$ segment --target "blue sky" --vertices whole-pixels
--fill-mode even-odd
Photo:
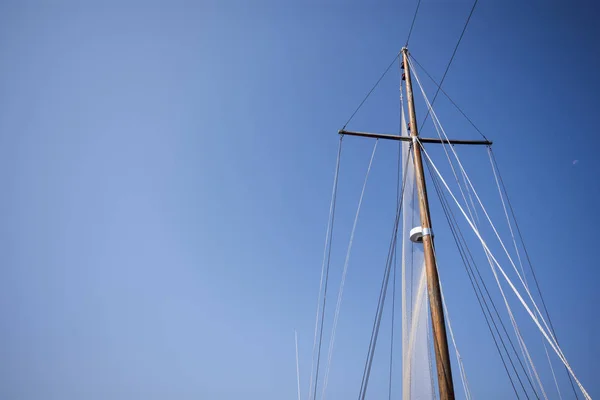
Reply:
[[[416,2],[66,2],[4,2],[0,6],[0,176],[4,193],[0,200],[0,316],[0,397],[14,399],[229,399],[248,398],[279,399],[296,397],[293,329],[298,329],[304,395],[307,384],[315,302],[339,129],[404,43]],[[600,87],[597,9],[589,2],[483,2],[479,4],[443,87],[494,142],[495,150],[564,351],[591,396],[600,394],[595,372],[598,348],[596,240],[600,194],[596,111]],[[357,230],[333,361],[329,399],[357,396],[392,223],[396,146],[380,142]],[[458,341],[475,398],[511,399],[511,392],[464,271],[455,254],[438,205],[432,204],[442,276]],[[441,77],[472,3],[423,1],[411,40],[410,51],[437,79]],[[367,139],[345,138],[332,274],[337,285],[353,215],[372,145]],[[348,128],[394,133],[398,131],[398,74],[393,69]],[[460,149],[499,225],[502,217],[483,150]],[[472,138],[478,136],[441,97],[436,108],[447,130],[453,137]],[[553,385],[533,325],[519,312],[547,390]],[[369,395],[387,395],[385,347],[378,351]],[[382,344],[389,342],[389,314],[382,329]],[[565,374],[560,372],[563,396],[568,397]],[[434,136],[430,125],[421,134]]]

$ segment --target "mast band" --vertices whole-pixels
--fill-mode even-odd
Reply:
[[[422,228],[422,236],[433,235],[432,229],[430,228]]]

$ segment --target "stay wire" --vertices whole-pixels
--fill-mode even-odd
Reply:
[[[328,241],[329,246],[327,256],[326,270],[322,306],[318,347],[318,352],[316,366],[316,370],[314,382],[314,389],[313,400],[316,400],[320,362],[324,326],[325,310],[327,295],[331,256],[332,242],[334,226],[336,205],[339,171],[342,149],[343,135],[340,139],[338,151],[334,185],[332,201],[331,224]]]
[[[513,341],[509,341],[513,350],[514,351],[516,355],[520,365],[524,372],[526,373],[525,368],[524,368],[520,358],[517,353],[512,342]],[[531,382],[528,375],[526,375],[528,381],[537,397],[539,398],[535,389],[531,383]],[[510,337],[506,331],[506,327],[505,329],[503,322],[502,326],[505,331],[507,338],[510,339]],[[457,183],[460,188],[460,183],[458,179],[455,174],[455,178],[457,179]],[[514,369],[514,365],[511,358],[509,358],[513,367]],[[520,379],[517,374],[517,376],[522,386],[522,383]],[[431,104],[428,103],[430,108],[428,109],[431,110]],[[527,392],[523,387],[523,389],[527,396]],[[501,318],[499,318],[500,322],[502,322]],[[492,301],[492,303],[493,304],[495,309],[495,305]],[[430,170],[430,175],[431,173],[431,168],[429,168]],[[431,114],[435,117],[434,113]],[[503,342],[501,335],[500,338]],[[515,373],[517,373],[516,369],[515,368]],[[432,167],[429,165],[428,163],[428,167]]]
[[[492,252],[476,226],[471,220],[458,200],[437,168],[434,162],[430,159],[431,165],[468,224],[479,241],[487,255],[490,263],[490,267],[498,283],[498,278],[495,272],[496,267],[525,310],[529,315],[534,323],[560,359],[567,368],[584,396],[588,400],[592,399],[585,388],[581,383],[566,358],[562,350],[558,345],[534,299],[526,284],[524,284],[526,292],[532,304],[527,303]],[[517,269],[515,264],[505,246],[471,182],[465,172],[458,158],[457,159],[466,179],[486,216],[487,219],[505,253],[518,278],[523,284],[523,280]],[[425,149],[424,151],[425,156],[430,158]],[[540,323],[540,319],[544,326]]]
[[[463,116],[480,135],[487,141],[490,141],[484,134],[466,114],[460,107],[449,95],[424,67],[418,61],[412,54],[409,54],[410,58],[415,62],[436,86],[446,97],[451,103]]]
[[[557,343],[558,345],[558,339],[548,310],[545,303],[539,283],[523,238],[516,216],[503,180],[494,154],[491,147],[488,148],[495,168],[498,174],[499,180],[512,216],[521,243],[535,283],[540,297],[541,302],[547,317],[551,329]],[[565,366],[571,387],[576,398],[579,399],[579,398],[570,374]]]
[[[487,323],[506,371],[516,394],[516,389],[503,357],[493,333],[485,312],[483,306],[487,309],[499,339],[515,374],[527,398],[529,398],[510,354],[503,339],[499,329],[487,304],[486,299],[473,270],[473,265],[491,304],[509,343],[519,362],[521,368],[525,373],[525,369],[521,361],[491,296],[475,262],[471,252],[457,223],[453,213],[443,192],[440,187],[437,179],[433,176],[429,164],[429,160],[426,160],[427,166],[437,194],[440,199],[441,205],[462,259],[466,270]],[[537,398],[539,398],[528,376],[525,374]],[[477,294],[477,290],[479,290],[481,301]],[[471,262],[465,257],[469,255]]]
[[[393,271],[392,291],[391,328],[390,351],[390,356],[389,377],[388,396],[388,400],[392,400],[392,389],[393,367],[394,336],[395,314],[396,292],[397,270],[397,259],[396,252],[394,252]]]
[[[508,331],[493,300],[485,282],[470,250],[454,214],[451,209],[446,195],[441,188],[438,178],[432,175],[431,169],[429,169],[430,174],[435,181],[437,185],[439,192],[443,197],[452,220],[454,221],[455,229],[457,230],[468,253],[472,264],[475,268],[478,277],[482,284],[493,309],[508,342],[516,357],[520,367],[537,399],[539,400],[539,396],[529,376],[526,372],[525,368]],[[518,373],[515,368],[515,373],[518,374]],[[520,379],[517,374],[517,376],[520,382]]]
[[[517,337],[520,341],[519,342],[520,347],[522,343],[521,342],[522,340],[514,321],[510,308],[507,309],[509,313],[514,326]],[[531,381],[529,375],[526,375],[528,381],[532,387],[533,390],[537,397],[539,398],[535,389],[531,383]],[[522,368],[523,366],[520,357],[519,357],[517,353],[517,358],[521,366]],[[460,183],[455,173],[455,177],[459,186],[460,189]],[[437,118],[434,112],[432,111],[431,113],[436,120]],[[500,289],[504,298],[504,292],[503,294],[502,289],[500,286]],[[527,351],[526,346],[525,348],[523,343],[523,347],[526,349],[524,350],[526,353]],[[431,110],[431,106],[428,101],[428,105],[430,106],[430,110]],[[514,351],[514,347],[512,344],[512,340],[511,342],[511,345],[513,348]],[[526,373],[525,369],[523,367],[524,372]],[[466,198],[465,197],[465,202],[467,202]],[[510,307],[509,306],[507,302],[507,307]],[[511,337],[508,335],[507,333],[507,337]],[[436,125],[436,130],[438,129]],[[527,354],[529,358],[529,354],[527,353]],[[452,162],[449,163],[452,165]],[[531,362],[531,359],[528,360]],[[418,82],[418,78],[417,76],[417,80]],[[436,122],[434,119],[434,123]],[[462,190],[461,188],[461,192],[462,194]],[[540,386],[541,388],[541,384],[540,382]],[[498,284],[500,285],[499,281]],[[427,102],[427,97],[426,100]],[[439,120],[438,123],[439,125]],[[454,167],[453,170],[454,172]],[[464,193],[463,196],[464,198]],[[493,271],[493,266],[492,269]],[[537,373],[536,376],[537,378]],[[539,377],[538,380],[539,382]],[[542,390],[543,392],[543,387]],[[521,350],[523,351],[523,349]],[[443,132],[443,129],[442,130]],[[467,179],[468,181],[468,178]],[[461,210],[462,212],[462,209]],[[487,214],[486,215],[487,217]],[[489,249],[488,250],[489,252]],[[506,299],[505,300],[506,302]],[[535,369],[534,370],[535,372]],[[544,395],[545,397],[545,394]]]
[[[442,370],[446,381],[450,381],[451,380],[449,376],[448,370],[447,372],[445,368],[442,364]],[[439,345],[436,340],[433,340],[433,344],[435,349],[438,354],[440,351]],[[437,193],[438,191],[438,198],[439,196],[439,189],[435,183],[434,181],[434,184],[435,188]],[[428,170],[431,176],[431,172],[429,167],[428,166]],[[436,260],[436,265],[437,263],[437,258]],[[441,202],[441,198],[440,196],[440,200]],[[514,369],[514,364],[513,367]]]
[[[388,254],[379,296],[375,319],[373,325],[368,351],[367,358],[365,362],[359,395],[359,400],[364,400],[366,395],[375,349],[378,337],[381,320],[383,315],[383,311],[392,262],[396,249],[399,221],[402,208],[402,201],[405,187],[407,166],[411,158],[409,155],[406,161],[403,182],[401,191],[396,208],[396,213],[393,233]]]
[[[403,183],[401,195],[397,205],[396,217],[392,239],[388,253],[388,257],[386,263],[386,268],[384,272],[384,277],[380,291],[375,321],[374,322],[367,357],[364,368],[359,397],[364,398],[363,389],[366,394],[366,388],[370,374],[370,370],[378,333],[378,327],[381,320],[383,304],[385,300],[385,294],[389,277],[390,261],[393,257],[393,253],[395,252],[395,245],[397,237],[397,232],[400,212],[402,204],[401,200],[403,196],[405,184]],[[407,158],[407,165],[409,161]]]
[[[364,196],[369,177],[379,140],[380,139],[376,139],[365,176],[351,232],[342,273],[341,281],[338,291],[337,303],[334,314],[328,351],[327,365],[323,382],[322,395],[321,399],[324,400],[331,366],[334,346],[338,322],[342,304],[343,294],[349,263],[351,252],[362,204],[363,204]]]
[[[397,275],[397,252],[394,253],[393,282],[392,293],[391,328],[389,372],[388,400],[392,400],[392,390],[393,368],[394,342],[395,314],[396,293]],[[396,202],[400,201],[400,191],[402,175],[402,142],[398,141],[397,175],[396,194]],[[400,107],[402,107],[402,86],[400,86]],[[402,128],[402,117],[400,117],[400,135]],[[397,240],[395,245],[397,248]]]
[[[520,398],[517,391],[503,356],[485,311],[483,305],[489,314],[496,333],[515,373],[517,375],[514,365],[502,337],[487,303],[484,295],[466,256],[462,243],[457,237],[455,230],[456,228],[451,221],[446,208],[448,207],[444,202],[448,201],[442,197],[437,181],[432,179],[434,184],[434,187],[439,198],[446,218],[452,233],[460,255],[475,293],[481,309],[491,334],[497,350],[514,391],[517,398]]]
[[[460,36],[455,47],[451,57],[448,63],[439,85],[434,97],[431,103],[432,108],[439,93],[441,87],[446,77],[450,67],[454,59],[458,49],[473,14],[477,4],[478,4],[478,0],[475,0],[472,7],[468,17],[466,21]],[[419,129],[420,132],[430,113],[428,110],[424,119]]]
[[[526,372],[520,357],[519,357],[514,345],[510,339],[510,336],[507,331],[503,323],[502,323],[502,327],[510,344],[512,349],[515,353],[517,355],[517,359],[521,367],[525,373]],[[536,396],[539,398],[535,389],[530,379],[529,375],[526,375],[528,381]],[[439,183],[432,174],[429,162],[429,159],[427,165],[428,166],[430,174],[435,183],[439,185]],[[455,174],[456,183],[460,186],[460,182]],[[449,159],[451,166],[453,162]],[[499,313],[498,313],[496,309],[497,316],[499,317]],[[493,302],[492,304],[495,309],[495,305]],[[446,196],[442,197],[446,200]],[[467,201],[465,197],[465,202]],[[501,322],[503,321],[499,318],[500,320]],[[443,194],[443,191],[440,192]],[[462,188],[461,191],[462,193]],[[434,115],[435,118],[435,114]]]
[[[515,333],[517,334],[519,341],[519,345],[522,346],[522,349],[520,349],[526,353],[530,363],[531,363],[535,376],[538,380],[539,385],[541,390],[545,398],[546,396],[543,387],[540,381],[532,361],[527,350],[527,349],[523,342],[522,344],[522,339],[519,333],[518,332],[518,328],[515,324],[515,322],[512,316],[510,309],[511,308],[508,309],[510,316],[511,314],[511,320],[513,323],[515,329]],[[564,362],[566,367],[568,368],[569,372],[572,372],[569,365],[568,365],[564,359],[564,357],[561,352],[559,355]],[[476,235],[477,234],[477,230],[475,228],[471,223],[465,213],[465,216],[471,225],[471,226],[475,231]],[[509,259],[511,260],[511,263],[515,269],[517,269],[516,268],[512,260],[509,255]],[[483,242],[483,240],[479,237],[483,244],[488,253],[489,251]],[[522,283],[524,284],[529,295],[531,298],[531,293],[530,295],[526,284],[526,283]],[[500,267],[499,265],[500,270],[505,276],[506,279],[508,280],[508,279],[504,273],[504,271]],[[506,249],[500,238],[499,239],[505,251],[506,251]],[[538,312],[539,314],[540,312],[535,305],[535,302],[531,299]],[[535,317],[532,314],[532,317],[536,323],[538,323]],[[490,260],[490,266],[492,267],[492,271],[494,271],[494,268]],[[434,116],[436,115],[435,114],[432,110],[431,114],[432,114],[434,118],[438,118]],[[513,289],[514,291],[515,289],[512,285],[512,284],[509,279],[509,282],[509,283]],[[496,233],[497,236],[498,234],[492,224],[492,228],[493,228],[495,233]],[[520,298],[518,292],[517,295],[521,301],[522,302],[524,301]],[[531,313],[530,311],[524,303],[525,308]],[[541,329],[543,334],[546,335],[545,332],[544,333],[541,327],[539,328]],[[546,325],[546,327],[549,331],[551,329]],[[574,376],[575,379],[578,383],[579,384],[576,377]],[[488,218],[489,221],[489,217],[486,212],[486,215]],[[468,176],[467,178],[465,174],[465,177],[468,181]],[[472,188],[472,185],[469,180],[469,185],[470,183]],[[461,210],[464,214],[464,212],[461,207]],[[542,320],[545,324],[545,322],[542,317]],[[558,353],[560,351],[555,349],[557,352]],[[582,391],[586,392],[585,391],[582,387]],[[497,262],[494,258],[494,262],[496,262],[497,264]],[[478,197],[478,201],[479,200],[481,204],[481,202]],[[490,254],[491,257],[493,258],[494,257]],[[443,178],[440,177],[442,180],[443,182]],[[498,188],[500,191],[500,186]],[[507,307],[509,307],[508,304],[507,303]],[[549,343],[552,345],[552,342]],[[476,192],[475,195],[476,196],[477,196]],[[484,207],[484,211],[485,213],[485,209]],[[508,219],[508,215],[507,213],[507,217]],[[499,281],[498,284],[499,285],[500,285]],[[501,286],[500,289],[502,291]],[[520,280],[523,282],[522,279]],[[530,377],[528,376],[527,376],[528,378]],[[439,125],[439,120],[438,123]],[[437,130],[437,125],[436,128]],[[460,165],[460,160],[459,163]],[[461,192],[462,194],[462,189]],[[459,207],[460,209],[460,204]],[[516,242],[515,245],[516,247]],[[518,270],[517,273],[518,275]],[[505,301],[506,303],[506,298]]]
[[[406,42],[405,47],[408,47],[409,42],[415,23],[418,11],[419,11],[421,0],[419,0],[416,8],[409,31]]]
[[[346,122],[343,127],[342,130],[344,130],[369,97],[389,71],[401,54],[399,53],[398,52],[394,58],[380,77],[355,110],[350,117]]]

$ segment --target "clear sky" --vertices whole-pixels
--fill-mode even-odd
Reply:
[[[303,396],[307,389],[315,303],[338,137],[337,132],[405,41],[416,1],[115,2],[13,1],[0,3],[0,219],[0,398],[29,400],[124,399],[295,399],[294,328],[299,332]],[[596,283],[599,276],[596,253],[600,198],[597,119],[600,55],[598,9],[592,2],[480,1],[447,78],[444,87],[494,143],[495,150],[565,353],[592,396],[600,396],[597,361],[600,354]],[[351,259],[328,393],[331,400],[357,396],[392,223],[396,146],[381,142],[376,156]],[[512,399],[510,388],[463,269],[444,230],[439,206],[431,199],[439,252],[447,255],[439,264],[457,337],[476,399]],[[411,53],[439,80],[471,7],[471,1],[423,1],[410,42]],[[335,289],[372,141],[347,137],[344,145],[332,275]],[[398,131],[398,73],[394,67],[348,128],[394,133]],[[499,225],[503,222],[483,149],[462,151]],[[387,397],[387,352],[390,318],[386,313],[369,395]],[[518,312],[548,392],[557,398],[539,340],[525,314]],[[472,139],[478,136],[442,98],[438,110],[449,135]],[[570,398],[564,371],[556,364],[565,398]],[[400,395],[398,353],[394,389]],[[435,135],[430,126],[422,135]]]

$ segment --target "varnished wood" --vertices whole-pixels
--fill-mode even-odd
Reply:
[[[433,332],[434,348],[436,359],[437,374],[440,400],[455,400],[454,390],[444,315],[438,274],[434,251],[432,235],[427,235],[423,237],[424,256],[425,260],[428,292]],[[419,202],[420,216],[422,228],[431,228],[431,221],[420,146],[416,145],[413,148],[416,183]],[[407,48],[402,48],[402,54],[405,71],[406,89],[411,132],[411,136],[418,137],[418,129],[412,87],[410,68]]]

